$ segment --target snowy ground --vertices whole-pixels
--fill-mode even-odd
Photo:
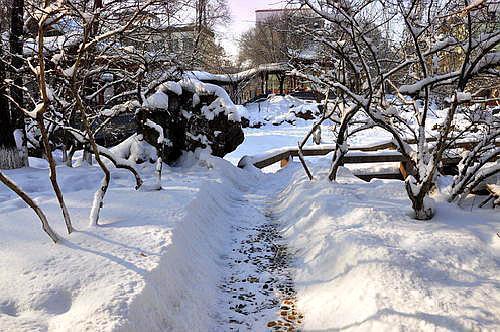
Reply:
[[[410,203],[405,193],[402,182],[393,180],[376,180],[366,183],[356,178],[345,168],[337,184],[321,180],[309,182],[298,163],[294,163],[275,175],[289,177],[290,181],[277,199],[278,204],[275,211],[290,249],[296,253],[294,281],[298,295],[298,309],[305,315],[303,330],[368,330],[372,331],[393,330],[444,330],[455,331],[500,329],[500,238],[496,234],[500,226],[498,211],[470,208],[479,201],[467,200],[462,207],[447,203],[444,198],[437,197],[437,216],[430,222],[416,222],[410,216]],[[246,130],[246,142],[227,158],[235,164],[243,155],[254,155],[286,146],[295,146],[311,128],[311,122],[299,120],[295,126],[285,123],[278,127],[270,126]],[[352,144],[369,144],[387,140],[389,136],[379,131],[370,131],[351,140]],[[308,158],[315,175],[320,179],[326,177],[328,158]],[[322,129],[323,143],[333,143],[333,138],[326,124]],[[263,171],[276,172],[280,166],[274,164]],[[281,111],[286,113],[286,103],[276,101],[283,106]],[[348,166],[359,171],[364,165]]]
[[[282,122],[280,126],[275,126],[271,123],[277,118],[280,119],[290,117],[290,113],[296,108],[303,109],[312,109],[317,108],[316,104],[303,101],[299,99],[288,96],[284,97],[279,96],[275,96],[267,100],[262,102],[250,104],[246,106],[251,121],[264,123],[265,125],[259,128],[244,128],[245,142],[234,151],[226,156],[225,159],[236,165],[243,156],[259,155],[267,151],[289,147],[297,148],[297,143],[302,141],[313,125],[313,121],[294,117],[294,121],[293,125],[287,122]],[[350,143],[354,145],[358,144],[365,145],[376,144],[390,140],[390,136],[386,133],[380,130],[370,130],[364,135],[351,138]],[[322,144],[334,144],[335,138],[330,129],[332,124],[328,119],[322,126]],[[264,169],[264,172],[275,172],[279,165],[273,165]],[[315,146],[311,136],[311,139],[307,142],[306,146]],[[362,165],[357,165],[356,168],[362,168]],[[313,160],[317,158],[309,158]]]
[[[414,221],[410,216],[410,204],[400,180],[376,180],[366,183],[353,176],[344,168],[338,182],[333,184],[324,180],[308,181],[298,163],[288,166],[293,180],[281,194],[277,210],[283,225],[283,232],[292,250],[296,250],[297,263],[294,278],[298,295],[298,307],[305,315],[304,330],[401,331],[465,331],[478,330],[499,331],[500,323],[500,238],[496,234],[500,226],[498,211],[472,209],[468,206],[461,208],[438,199],[436,217],[429,222]],[[320,163],[314,171],[325,178],[327,166]]]
[[[48,180],[46,162],[32,159],[32,168],[5,172],[35,198],[48,215],[52,225],[65,240],[55,246],[42,231],[33,213],[4,186],[0,189],[0,331],[184,331],[277,330],[432,331],[500,330],[500,239],[496,234],[500,226],[499,210],[473,208],[479,201],[467,200],[461,208],[437,196],[437,215],[431,222],[417,222],[410,217],[410,205],[400,181],[386,180],[360,181],[343,167],[336,184],[322,180],[328,167],[328,158],[313,158],[309,161],[318,180],[308,181],[299,164],[295,162],[275,173],[262,173],[254,168],[238,169],[228,161],[210,157],[194,158],[191,154],[176,167],[164,167],[163,191],[135,191],[133,177],[126,171],[113,169],[112,185],[106,199],[99,227],[88,227],[89,203],[102,175],[96,167],[58,168],[60,180],[77,232],[68,236]],[[295,146],[309,128],[310,123],[297,121],[297,126],[286,125],[247,129],[246,142],[227,158],[233,163],[246,154],[254,154],[285,145]],[[154,182],[152,166],[140,167],[147,184]],[[381,135],[368,135],[370,140],[381,140]]]
[[[31,210],[4,187],[0,187],[0,289],[0,331],[66,331],[70,330],[111,331],[205,330],[214,328],[212,317],[216,311],[217,285],[221,277],[223,247],[229,245],[228,232],[224,207],[231,203],[231,197],[239,194],[237,178],[242,178],[240,170],[217,158],[218,168],[206,163],[189,165],[189,161],[179,168],[165,168],[162,192],[143,192],[133,190],[133,178],[127,172],[114,170],[111,190],[105,201],[100,227],[88,227],[88,216],[93,193],[101,177],[98,167],[87,167],[71,169],[64,166],[58,168],[62,186],[77,232],[65,238],[60,244],[54,245],[42,231]],[[64,235],[63,223],[47,179],[47,170],[41,162],[38,167],[5,172],[31,194],[48,214],[49,219],[59,234]],[[152,168],[143,170],[147,181],[152,182]]]

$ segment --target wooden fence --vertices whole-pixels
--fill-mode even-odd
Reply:
[[[400,163],[398,172],[383,172],[363,174],[354,174],[367,182],[373,178],[392,179],[404,179],[408,174],[405,167],[405,161],[401,153],[396,150],[397,146],[391,142],[368,146],[358,147],[351,147],[346,155],[342,159],[343,164],[388,163],[386,162]],[[242,168],[250,164],[261,169],[279,162],[282,168],[294,157],[299,157],[299,148],[292,148],[281,149],[262,156],[245,156],[238,162],[238,167]],[[323,156],[335,151],[335,146],[330,146],[304,147],[302,150],[304,156]],[[443,159],[443,164],[447,169],[451,169],[458,164],[461,158],[457,157],[448,157]],[[462,141],[454,143],[453,148],[460,148],[471,149],[476,142],[474,141]],[[407,144],[416,144],[415,140],[408,140]],[[496,141],[496,147],[500,146],[500,141]],[[433,142],[435,139],[430,138],[427,142]]]

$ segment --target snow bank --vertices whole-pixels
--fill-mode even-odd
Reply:
[[[55,246],[41,230],[38,222],[30,209],[4,186],[0,186],[0,302],[0,331],[48,330],[53,331],[118,331],[213,330],[216,318],[210,317],[216,303],[217,283],[221,276],[220,258],[229,240],[227,218],[220,217],[232,203],[235,189],[246,184],[240,170],[220,159],[200,154],[199,159],[187,158],[179,168],[164,167],[162,191],[134,191],[134,179],[127,171],[112,169],[112,183],[105,201],[100,220],[101,227],[87,228],[92,196],[102,176],[97,167],[68,168],[64,166],[58,167],[58,175],[77,232],[69,236],[65,235],[65,226],[52,193],[45,163],[31,163],[40,167],[5,172],[32,195],[46,212],[52,225],[65,240]],[[146,183],[156,181],[153,165],[145,164],[139,167]]]
[[[410,205],[401,181],[375,180],[367,184],[352,176],[344,167],[341,171],[338,184],[325,181],[308,181],[300,167],[289,186],[281,195],[278,211],[284,224],[283,231],[297,255],[295,280],[298,292],[299,309],[305,314],[305,330],[398,331],[433,331],[496,330],[500,325],[500,286],[499,269],[500,240],[495,233],[499,226],[498,212],[485,210],[467,211],[438,199],[437,214],[431,222],[414,221],[410,216]],[[317,168],[314,173],[325,177]],[[301,166],[292,163],[288,168]]]
[[[255,126],[259,124],[264,125],[279,125],[286,122],[293,124],[304,124],[306,121],[297,116],[303,114],[312,114],[319,115],[320,112],[317,103],[313,102],[307,102],[301,99],[288,95],[283,96],[277,95],[271,95],[267,100],[247,104],[246,106],[248,114],[246,117],[250,120],[250,126]]]
[[[228,245],[228,236],[230,224],[226,218],[228,209],[233,203],[230,198],[235,196],[231,191],[235,189],[228,179],[223,179],[221,185],[205,184],[201,187],[196,197],[185,209],[186,213],[173,232],[170,245],[166,247],[157,267],[145,276],[147,282],[144,288],[138,296],[134,298],[130,306],[127,323],[120,327],[116,331],[216,331],[217,327],[213,316],[217,311],[217,302],[219,291],[218,284],[221,278],[221,272],[224,265],[222,261],[223,248]]]

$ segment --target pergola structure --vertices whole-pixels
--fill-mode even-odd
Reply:
[[[259,92],[262,94],[266,94],[269,90],[270,75],[275,75],[279,83],[279,93],[283,95],[285,87],[285,79],[288,75],[291,69],[290,65],[285,62],[283,63],[263,64],[251,69],[236,73],[220,74],[214,74],[202,71],[192,71],[188,74],[203,82],[214,84],[224,87],[228,92],[233,100],[238,103],[242,101],[242,94],[246,86],[252,81],[259,80],[260,84]]]

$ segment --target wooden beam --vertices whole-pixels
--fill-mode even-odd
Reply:
[[[363,180],[368,182],[375,178],[380,179],[390,179],[403,180],[403,179],[400,173],[395,172],[393,173],[379,173],[359,174],[353,174],[357,177]]]
[[[399,168],[400,174],[403,179],[406,179],[407,178],[409,174],[407,170],[406,171],[406,166],[404,162],[401,162]]]
[[[290,157],[291,155],[289,151],[285,151],[263,160],[254,163],[254,166],[258,168],[263,168],[271,165],[275,163],[279,162],[283,159],[288,159],[289,155]]]
[[[348,154],[342,158],[344,163],[347,164],[370,163],[394,162],[399,162],[403,161],[403,156],[400,154],[384,154],[362,155],[355,155],[351,156]]]
[[[395,151],[390,153],[378,154],[355,154],[351,155],[347,154],[343,159],[343,164],[362,163],[403,162],[403,158],[401,154]],[[258,168],[263,168],[291,157],[298,157],[299,153],[298,148],[291,148],[287,150],[282,151],[263,159],[253,162],[254,166]],[[302,149],[303,156],[323,156],[333,152],[335,148],[333,146],[326,148],[314,148],[306,147]],[[349,150],[353,151],[372,152],[384,149],[394,149],[397,147],[391,142],[371,146],[363,147],[356,147]],[[446,165],[456,165],[461,159],[461,157],[450,157],[448,158],[443,158],[442,162]],[[454,147],[459,148],[469,148],[475,144],[471,141],[464,141],[454,144]],[[401,170],[401,175],[405,177],[410,173],[405,164],[404,169],[404,174]],[[252,158],[245,155],[242,159],[239,164],[245,165],[242,162],[244,158]],[[500,141],[496,141],[496,146],[500,146]],[[435,141],[435,139],[431,138],[427,141]],[[411,140],[407,143],[412,144]]]
[[[280,161],[280,168],[283,168],[287,166],[288,165],[291,158],[290,155],[288,158],[282,159]]]
[[[390,142],[386,143],[385,143],[368,147],[362,147],[351,149],[349,150],[357,151],[355,150],[362,151],[368,151],[366,152],[373,151],[383,150],[385,149],[396,150],[397,148],[397,147],[394,143]]]

